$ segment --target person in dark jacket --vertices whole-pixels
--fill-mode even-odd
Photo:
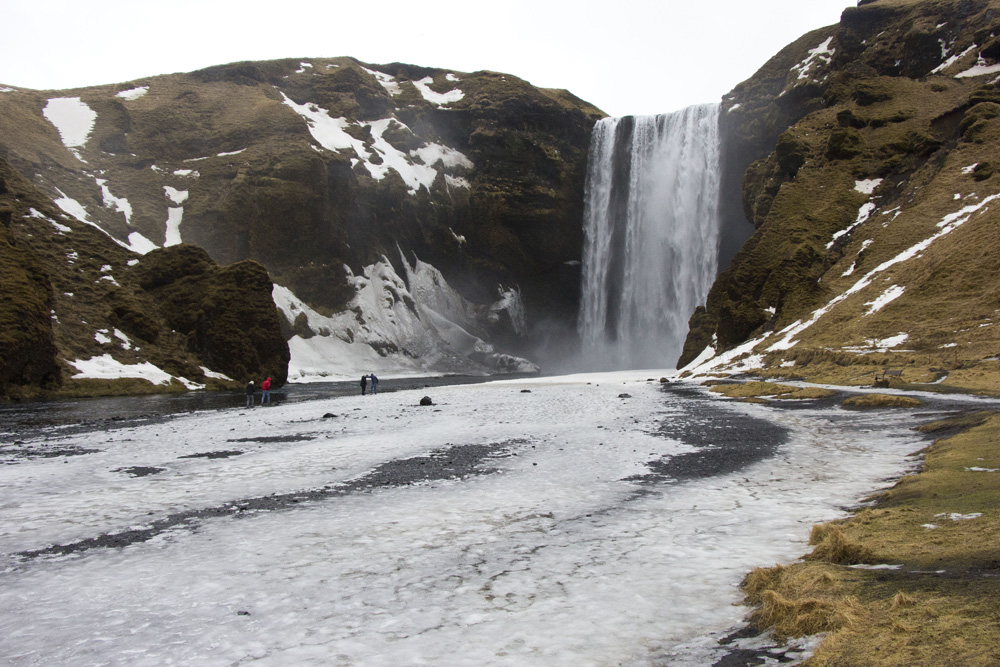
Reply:
[[[265,405],[265,400],[270,405],[270,398],[271,378],[267,377],[262,383],[261,387],[262,393],[261,406]]]
[[[378,379],[376,375],[373,373],[369,375],[371,383],[371,394],[373,395],[377,394]]]
[[[254,381],[250,380],[247,385],[246,388],[247,403],[246,407],[250,408],[254,407],[253,397],[254,397],[255,388]]]
[[[362,375],[360,380],[361,396],[366,394],[368,375]]]

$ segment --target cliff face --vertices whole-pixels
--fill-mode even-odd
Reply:
[[[58,92],[5,89],[0,95],[0,149],[11,165],[74,217],[95,224],[138,253],[186,242],[199,246],[222,265],[251,259],[266,268],[274,282],[324,318],[359,307],[357,279],[385,261],[405,284],[407,267],[418,261],[432,266],[477,315],[461,324],[484,345],[494,343],[520,350],[530,343],[530,326],[547,316],[565,324],[574,322],[578,299],[583,180],[590,129],[602,113],[564,91],[540,90],[513,76],[490,72],[459,73],[400,64],[368,65],[347,58],[238,63],[122,84]],[[510,317],[487,317],[492,307],[512,293],[520,293],[528,324],[520,331],[509,326]],[[405,334],[365,331],[365,344],[384,351],[395,346],[406,360]],[[300,323],[292,349],[311,337],[333,335],[355,340],[358,331],[321,332]],[[295,313],[283,309],[285,332],[293,335]],[[355,327],[387,314],[365,312]],[[441,370],[472,369],[455,363]]]
[[[271,282],[264,268],[250,260],[222,268],[196,247],[181,245],[140,256],[113,242],[105,233],[59,210],[44,193],[0,160],[0,272],[3,288],[0,292],[0,397],[30,398],[53,394],[82,395],[178,391],[205,386],[220,388],[240,386],[244,380],[271,375],[277,384],[285,382],[289,356],[271,293]]]
[[[968,384],[969,368],[995,365],[997,335],[992,324],[1000,307],[996,285],[1000,183],[993,174],[1000,137],[1000,65],[1000,4],[989,0],[954,2],[878,0],[845,10],[840,24],[810,33],[780,52],[760,72],[725,98],[723,108],[731,171],[743,169],[741,211],[757,230],[714,284],[705,307],[694,314],[681,365],[728,350],[747,367],[795,368],[792,373],[816,376],[843,368],[898,364],[913,365],[913,376]]]

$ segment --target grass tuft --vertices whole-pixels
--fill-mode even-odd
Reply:
[[[852,408],[912,408],[921,406],[924,403],[918,399],[905,396],[882,394],[865,394],[848,398],[842,403],[843,407]]]
[[[873,554],[870,549],[859,543],[848,538],[839,526],[832,524],[815,525],[811,531],[809,543],[815,545],[813,552],[805,557],[809,560],[819,560],[831,563],[844,565],[871,562]]]

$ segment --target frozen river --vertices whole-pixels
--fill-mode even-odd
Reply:
[[[696,387],[661,386],[642,371],[599,375],[528,379],[286,403],[269,408],[214,410],[170,416],[113,430],[84,432],[63,426],[42,429],[0,453],[0,661],[14,665],[541,665],[712,665],[725,651],[716,643],[741,622],[738,583],[750,568],[793,560],[804,553],[811,524],[844,515],[844,509],[914,466],[912,454],[926,445],[906,412],[849,413],[835,406],[779,408],[719,400]],[[436,405],[417,405],[425,393]]]

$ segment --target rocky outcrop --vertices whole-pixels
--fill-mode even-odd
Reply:
[[[159,315],[168,326],[186,338],[188,350],[196,354],[209,367],[234,379],[271,378],[275,386],[280,387],[287,378],[289,351],[281,330],[278,313],[271,297],[272,283],[264,267],[249,259],[222,268],[215,264],[204,250],[195,246],[180,245],[150,252],[131,270],[138,285],[153,298]]]
[[[9,182],[14,176],[6,165],[0,163],[0,258],[0,271],[2,287],[0,291],[0,396],[7,395],[9,386],[17,387],[26,385],[50,387],[58,384],[59,374],[55,360],[56,352],[51,319],[53,290],[44,264],[27,243],[23,242],[12,227],[16,210],[11,201],[16,196],[17,185]]]
[[[714,284],[705,307],[694,314],[681,366],[707,350],[717,354],[740,346],[760,364],[802,370],[807,363],[854,364],[903,344],[928,368],[984,361],[994,337],[982,324],[994,321],[997,304],[991,300],[996,250],[994,198],[1000,190],[993,176],[993,156],[1000,142],[996,78],[1000,71],[1000,4],[990,0],[889,2],[881,0],[846,9],[839,25],[810,33],[783,50],[749,81],[737,87],[724,101],[724,127],[735,147],[730,153],[732,169],[759,155],[744,171],[741,188],[742,212],[757,230]]]
[[[279,384],[285,381],[289,350],[281,334],[276,307],[270,297],[271,282],[261,266],[248,261],[221,268],[200,249],[181,245],[141,256],[123,247],[106,233],[61,211],[41,189],[37,188],[0,159],[0,274],[4,278],[0,299],[0,397],[19,399],[58,395],[83,395],[179,391],[206,386],[218,388],[236,387],[243,378],[271,376]]]

